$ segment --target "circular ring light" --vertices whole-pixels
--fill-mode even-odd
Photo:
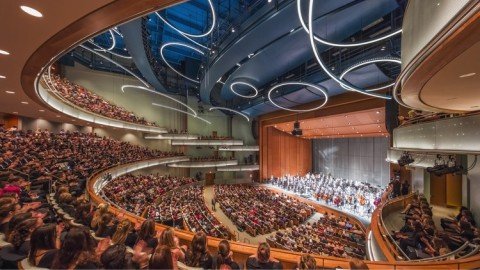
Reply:
[[[138,89],[146,91],[169,99],[185,107],[190,110],[195,117],[197,116],[197,115],[196,111],[185,103],[170,96],[162,93],[160,92],[158,92],[146,87],[133,85],[125,85],[121,86],[121,91],[125,93],[124,89],[129,88]]]
[[[208,109],[210,110],[208,111],[217,110],[224,110],[232,112],[239,115],[243,117],[248,121],[250,121],[249,117],[245,114],[239,111],[224,107],[212,107]]]
[[[389,62],[394,63],[401,64],[401,60],[398,58],[383,57],[385,58],[375,58],[363,61],[355,64],[349,67],[343,71],[339,78],[341,80],[343,80],[344,76],[348,73],[355,69],[369,64],[383,62]],[[396,84],[393,81],[392,83],[382,86],[375,88],[369,89],[364,90],[370,92],[374,91],[377,91],[389,88]],[[351,90],[349,87],[343,84],[340,84],[343,88],[347,90]]]
[[[216,22],[216,15],[212,0],[208,0],[212,16],[212,23],[209,29],[205,32],[201,34],[192,34],[185,32],[182,31],[171,24],[157,12],[154,13],[166,24],[173,29],[179,33],[184,36],[195,38],[205,37],[206,36],[210,34],[213,30],[215,26]]]
[[[253,85],[249,83],[240,81],[235,81],[237,82],[232,82],[230,85],[230,90],[236,95],[245,98],[255,98],[258,94],[258,89]],[[251,95],[245,95],[239,94],[236,90],[235,92],[234,86],[237,85],[244,85],[249,87],[254,90],[254,93]]]
[[[378,42],[389,38],[398,34],[402,33],[402,29],[400,29],[396,31],[378,38],[365,41],[361,42],[351,43],[336,43],[325,40],[315,34],[314,33],[314,38],[316,41],[321,43],[327,45],[335,47],[353,47],[366,45]],[[303,16],[301,8],[301,0],[297,0],[297,11],[300,22],[303,28],[307,33],[308,34],[310,34],[310,31],[306,25]]]
[[[327,92],[323,87],[309,83],[305,82],[293,81],[291,82],[284,82],[276,85],[271,88],[268,92],[268,98],[271,103],[278,108],[289,111],[296,112],[307,112],[317,110],[325,106],[328,100],[328,96]],[[316,90],[321,93],[325,96],[325,101],[320,105],[314,108],[310,109],[297,110],[284,107],[279,105],[275,103],[271,97],[271,95],[272,91],[278,88],[283,86],[287,86],[288,85],[302,85],[306,87],[310,87]]]
[[[335,81],[341,85],[343,84],[349,88],[349,90],[361,93],[369,96],[386,99],[391,99],[391,97],[386,95],[374,93],[372,92],[368,92],[355,86],[344,80],[340,79],[329,70],[323,62],[321,58],[319,53],[318,53],[314,38],[313,32],[313,6],[314,0],[309,0],[308,20],[309,34],[310,44],[313,51],[315,57],[317,61],[326,74],[330,77]],[[302,15],[300,10],[299,17],[303,16]]]
[[[179,42],[169,42],[164,44],[163,44],[160,49],[160,53],[163,60],[166,64],[169,67],[176,73],[184,78],[188,80],[196,83],[200,83],[200,81],[195,79],[193,79],[183,74],[178,71],[165,59],[164,54],[163,52],[166,47],[173,46],[179,46],[188,48],[193,50],[202,55],[204,55],[204,52],[197,48],[187,44]]]

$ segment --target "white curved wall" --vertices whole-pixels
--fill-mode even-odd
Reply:
[[[461,10],[471,1],[468,0],[410,0],[403,18],[401,52],[402,50],[402,71],[411,61],[449,22]]]

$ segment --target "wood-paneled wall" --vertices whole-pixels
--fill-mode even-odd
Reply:
[[[267,127],[263,127],[260,140],[261,159],[262,174],[261,179],[268,178],[272,176],[281,176],[287,174],[305,174],[311,171],[312,167],[312,147],[311,140],[296,137],[284,132],[282,132],[271,126]]]

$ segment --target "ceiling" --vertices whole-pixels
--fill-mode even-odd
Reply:
[[[329,97],[346,92],[339,84],[330,79],[316,63],[308,43],[308,36],[302,28],[296,10],[296,0],[212,0],[217,20],[216,26],[210,36],[192,39],[204,48],[191,42],[153,13],[115,28],[120,33],[115,33],[116,45],[112,51],[125,56],[132,55],[134,59],[128,60],[112,57],[142,77],[158,91],[183,95],[196,95],[203,103],[239,110],[253,117],[277,110],[266,97],[269,88],[277,82],[299,80],[321,85],[327,89]],[[406,0],[330,0],[318,2],[314,12],[316,32],[328,40],[347,43],[372,39],[401,27]],[[337,76],[348,67],[364,60],[379,57],[400,57],[400,34],[387,40],[366,46],[350,48],[319,46],[323,58]],[[173,26],[187,33],[200,34],[209,29],[212,23],[212,14],[207,0],[191,0],[158,12]],[[376,86],[393,82],[400,71],[400,65],[392,63],[376,63],[357,68],[345,76],[346,80],[360,87]],[[325,98],[302,87],[282,87],[274,98],[278,104],[288,107]],[[119,68],[80,49],[75,49],[74,54],[65,56],[93,69],[123,73]],[[244,80],[255,85],[259,90],[259,96],[251,99],[235,96],[230,89],[231,83],[237,80]],[[178,46],[165,47],[165,60],[181,73],[201,82],[196,84],[180,76],[167,66],[160,55],[160,47],[167,42],[181,42],[201,49],[203,55],[189,48]],[[107,31],[93,39],[97,45],[106,48],[112,45],[111,34]],[[240,86],[238,91],[244,94],[251,90]],[[91,47],[95,45],[84,43]]]
[[[300,126],[303,131],[303,135],[302,138],[307,138],[311,139],[316,138],[337,138],[360,137],[366,136],[370,137],[383,136],[388,136],[388,132],[385,125],[385,107],[373,109],[364,110],[346,114],[340,114],[329,116],[316,118],[312,118],[300,121]],[[294,122],[286,122],[273,125],[278,130],[289,133],[293,130],[293,126]]]
[[[0,54],[0,74],[7,78],[0,78],[0,107],[2,112],[38,118],[42,118],[65,122],[69,122],[74,121],[34,102],[24,92],[21,83],[21,74],[25,64],[30,56],[36,51],[38,47],[66,26],[93,11],[113,1],[114,0],[94,0],[72,1],[44,0],[40,1],[29,0],[2,0],[0,11],[0,23],[2,26],[2,35],[4,38],[0,39],[0,49],[10,52],[9,56]],[[21,10],[19,5],[25,5],[34,8],[42,13],[43,17],[39,18],[31,16]],[[15,92],[10,94],[5,91]]]
[[[457,111],[475,111],[480,110],[480,41],[479,41],[450,62],[441,69],[431,78],[428,81],[421,90],[420,94],[420,98],[426,105],[444,110]]]

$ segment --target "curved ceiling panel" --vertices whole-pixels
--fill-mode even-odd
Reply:
[[[290,33],[291,28],[296,28],[301,24],[296,17],[294,25],[291,20],[283,20],[283,24],[288,26],[286,33],[288,34],[279,39],[275,40],[272,44],[258,52],[255,56],[244,63],[229,76],[222,89],[222,97],[228,100],[236,97],[229,89],[230,83],[238,77],[246,78],[250,78],[251,81],[255,81],[257,86],[262,86],[284,73],[312,58],[312,54],[306,32],[301,28]],[[398,6],[395,0],[384,1],[371,0],[358,3],[334,13],[330,13],[317,19],[314,23],[318,34],[323,37],[328,37],[329,40],[343,40],[348,37],[361,30],[363,26],[372,22],[397,8]],[[319,50],[326,47],[318,46]],[[317,9],[324,9],[319,6]]]
[[[202,101],[210,103],[210,92],[220,78],[239,62],[250,54],[255,52],[266,46],[287,33],[293,28],[299,27],[300,23],[297,16],[296,7],[296,2],[294,0],[286,6],[282,8],[259,23],[252,29],[243,34],[241,38],[239,39],[227,49],[218,58],[210,67],[206,73],[201,84],[200,92]],[[339,0],[335,1],[324,1],[320,2],[316,11],[315,17],[320,17],[353,1],[354,0]],[[250,59],[256,59],[255,55]]]
[[[136,66],[147,81],[152,86],[158,91],[163,92],[167,92],[166,88],[163,85],[158,79],[149,62],[145,49],[143,42],[142,33],[142,18],[139,18],[118,27],[123,34],[123,38],[127,49],[130,55],[131,55]]]

